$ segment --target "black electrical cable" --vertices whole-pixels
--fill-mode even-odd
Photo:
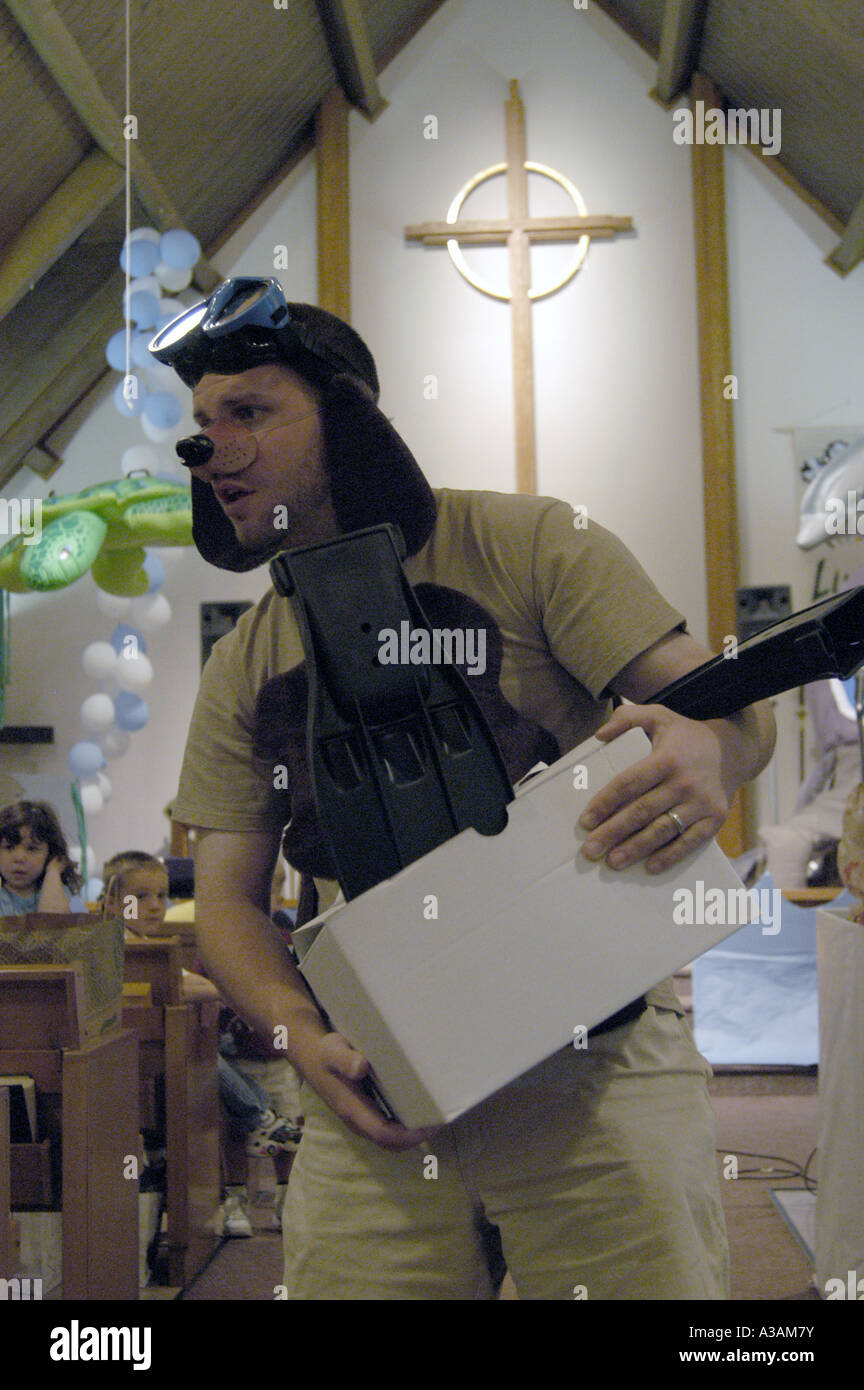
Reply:
[[[802,1174],[805,1187],[809,1192],[816,1192],[818,1187],[817,1181],[809,1177],[809,1171],[810,1165],[819,1148],[814,1148],[806,1160]]]
[[[775,1168],[757,1167],[746,1169],[737,1169],[736,1178],[753,1180],[760,1179],[790,1180],[800,1178],[807,1190],[815,1190],[815,1182],[811,1188],[807,1173],[807,1169],[816,1151],[810,1155],[804,1168],[793,1160],[781,1156],[734,1149],[722,1149],[718,1148],[716,1152],[724,1157],[730,1156],[759,1159],[766,1162],[784,1165],[787,1171]]]

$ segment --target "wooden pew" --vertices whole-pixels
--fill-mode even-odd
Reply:
[[[133,1033],[118,1030],[96,1042],[85,1042],[80,966],[0,966],[0,1073],[32,1075],[36,1083],[39,1143],[9,1145],[10,1165],[9,1192],[0,1183],[0,1227],[7,1228],[10,1209],[62,1210],[62,1297],[66,1299],[138,1299],[138,1185],[130,1175],[128,1159],[137,1153],[137,1044]]]
[[[193,972],[200,971],[195,924],[194,918],[167,917],[163,929],[166,934],[179,939],[181,947],[181,960],[183,968]]]
[[[185,1286],[216,1249],[222,1234],[217,1224],[220,1201],[219,1112],[217,1063],[219,1006],[217,1001],[184,1002],[182,987],[182,947],[178,938],[148,938],[126,943],[124,981],[150,986],[150,1003],[124,999],[123,1025],[133,1030],[139,1041],[141,1127],[164,1129],[167,1171],[166,1181],[169,1275],[171,1285]]]
[[[13,1258],[12,1221],[11,1215],[10,1126],[9,1092],[7,1088],[0,1086],[0,1279],[9,1279],[14,1275]]]

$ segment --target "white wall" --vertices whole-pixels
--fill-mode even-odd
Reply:
[[[653,81],[651,62],[602,13],[570,10],[552,0],[525,6],[477,0],[444,6],[381,78],[389,107],[372,125],[352,115],[353,321],[377,351],[385,403],[435,484],[513,490],[514,474],[509,307],[474,290],[458,275],[445,251],[404,242],[404,225],[443,218],[455,193],[473,173],[505,159],[504,104],[515,76],[526,108],[527,158],[556,168],[576,184],[591,211],[632,215],[635,234],[594,245],[575,280],[533,310],[539,491],[588,505],[589,515],[621,534],[671,600],[688,612],[695,634],[704,637],[705,613],[692,231],[689,207],[689,156],[672,143],[669,115],[645,97]],[[503,179],[474,193],[463,209],[463,216],[506,215]],[[476,270],[506,288],[506,251],[474,247],[468,257]],[[532,212],[564,214],[570,202],[548,202],[549,181],[531,177]],[[532,253],[539,282],[572,254],[565,248],[542,248]],[[424,117],[438,118],[438,140],[424,139]],[[424,400],[424,379],[438,377],[438,400]]]
[[[796,475],[792,429],[853,426],[864,433],[864,265],[843,279],[823,262],[838,240],[825,223],[763,166],[769,162],[737,148],[726,151],[727,206],[734,369],[739,379],[739,398],[735,407],[742,584],[791,584],[794,609],[813,603],[812,580],[816,556],[830,553],[827,543],[806,555],[795,546],[800,488]],[[774,760],[780,820],[791,814],[799,786],[799,727],[797,692],[790,692],[777,700],[778,751]],[[760,778],[762,818],[771,820],[770,775]],[[863,550],[856,565],[864,563]]]
[[[689,615],[693,634],[704,639],[706,613],[689,150],[672,142],[672,117],[648,98],[655,71],[646,56],[595,6],[580,12],[553,0],[449,0],[380,77],[388,106],[373,124],[352,113],[352,320],[377,354],[383,401],[435,484],[513,489],[513,442],[508,309],[463,283],[444,252],[404,242],[404,225],[440,218],[467,177],[505,158],[504,111],[510,77],[518,77],[526,109],[528,158],[557,167],[580,188],[590,210],[632,215],[635,234],[593,246],[577,279],[533,310],[539,490],[589,506],[589,515],[620,533],[668,596]],[[842,281],[822,265],[832,234],[745,151],[730,150],[727,159],[734,364],[741,386],[736,412],[743,583],[794,581],[796,603],[806,603],[794,548],[794,475],[788,438],[776,430],[796,424],[864,421],[861,363],[862,270]],[[99,859],[127,846],[156,847],[167,832],[161,810],[174,791],[199,670],[198,604],[204,599],[259,596],[267,575],[231,576],[212,569],[190,550],[172,556],[165,591],[175,611],[171,626],[150,641],[157,677],[148,695],[152,717],[125,757],[109,764],[116,794],[89,829]],[[52,750],[2,749],[2,767],[63,773],[68,747],[81,736],[78,707],[94,687],[80,669],[81,650],[113,626],[96,611],[90,576],[57,595],[12,597],[12,680],[7,699],[7,723],[52,723],[58,740]],[[315,299],[315,162],[305,159],[214,258],[222,273],[273,273],[274,248],[289,245],[291,269],[279,272],[290,298]],[[144,439],[138,426],[121,421],[109,399],[96,406],[73,440],[51,485],[58,494],[119,475],[122,449]],[[471,197],[463,215],[504,215],[504,185],[499,179]],[[506,282],[505,252],[478,247],[469,257],[479,272]],[[554,190],[531,178],[532,211],[566,211]],[[793,746],[782,751],[781,794],[788,803],[798,777]],[[534,252],[536,275],[546,276],[570,254],[562,247]],[[45,486],[23,469],[6,495],[44,496]],[[437,116],[438,140],[424,139],[424,118]],[[438,399],[424,399],[424,381],[437,376]]]

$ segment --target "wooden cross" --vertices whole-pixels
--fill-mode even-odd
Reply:
[[[607,215],[533,218],[529,217],[527,168],[548,174],[574,194],[571,184],[543,166],[526,164],[525,112],[516,80],[510,82],[510,97],[505,106],[507,166],[494,166],[467,184],[464,194],[484,178],[507,169],[508,215],[505,219],[464,220],[424,223],[404,228],[406,238],[437,246],[453,243],[487,245],[507,243],[509,250],[509,295],[496,295],[510,300],[516,441],[516,489],[523,493],[536,493],[533,357],[531,299],[541,295],[531,291],[530,248],[532,242],[582,241],[586,251],[589,237],[607,238],[632,229],[632,218]],[[565,283],[570,274],[553,287]],[[472,279],[477,288],[485,288]]]

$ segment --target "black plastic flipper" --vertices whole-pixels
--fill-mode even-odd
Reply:
[[[309,688],[307,755],[320,825],[329,843],[344,896],[349,901],[470,826],[488,835],[504,829],[512,789],[498,746],[468,686],[456,668],[448,664],[381,663],[383,633],[405,634],[431,630],[399,561],[403,550],[398,529],[384,525],[342,535],[337,540],[279,554],[270,565],[276,591],[291,598],[306,654]]]

